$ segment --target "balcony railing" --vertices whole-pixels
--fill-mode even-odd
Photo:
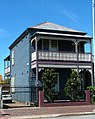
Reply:
[[[41,60],[54,60],[67,61],[77,61],[77,53],[73,53],[69,52],[65,53],[67,52],[61,52],[57,51],[59,52],[49,51],[50,52],[44,51],[38,51],[38,59]],[[91,54],[85,53],[87,54],[83,54],[79,53],[78,56],[78,61],[91,61]],[[32,55],[32,61],[36,60],[36,52],[33,52]]]
[[[10,67],[6,67],[8,68],[5,68],[4,73],[6,74],[10,74]]]
[[[91,54],[79,54],[78,57],[79,57],[79,61],[91,61]]]

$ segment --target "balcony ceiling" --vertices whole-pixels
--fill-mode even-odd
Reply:
[[[10,61],[10,56],[11,55],[7,56],[4,60],[5,61]]]

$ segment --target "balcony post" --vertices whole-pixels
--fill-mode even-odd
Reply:
[[[35,38],[35,43],[36,55],[36,79],[35,86],[38,87],[38,49],[37,40],[38,40],[36,36]]]
[[[78,60],[78,43],[76,41],[75,45],[75,49],[77,56],[77,62]]]
[[[90,55],[91,59],[91,63],[92,61],[92,42],[90,40],[90,49],[91,57]]]
[[[94,86],[94,72],[93,70],[94,68],[92,63],[91,70],[91,85]]]
[[[77,56],[77,61],[78,63],[78,42],[76,40],[75,45],[75,49]],[[79,67],[77,63],[77,71],[78,73],[79,71]]]

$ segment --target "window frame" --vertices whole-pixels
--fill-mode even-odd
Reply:
[[[15,76],[12,76],[11,79],[11,92],[14,93],[15,93]]]
[[[14,56],[15,58],[14,54],[14,50],[13,49],[11,53],[12,59],[12,67],[15,63],[15,61]]]
[[[42,50],[49,51],[49,40],[48,39],[42,39]],[[48,50],[44,49],[44,41],[47,41],[48,40]]]
[[[44,41],[47,40],[48,40],[48,44],[49,42],[48,46],[48,50],[45,51],[57,51],[58,51],[58,44],[58,40],[48,39],[42,39],[42,50],[46,50],[44,48]],[[56,46],[55,50],[53,49],[52,45],[52,41],[55,41],[57,45],[57,48]]]
[[[56,92],[59,92],[59,74],[58,72],[54,73],[57,75],[57,83],[58,81],[57,85],[56,83],[54,88]],[[57,86],[57,90],[56,88]]]

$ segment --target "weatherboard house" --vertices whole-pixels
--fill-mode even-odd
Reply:
[[[59,25],[49,22],[44,22],[42,23],[32,27],[27,28],[11,45],[9,48],[10,50],[10,56],[9,56],[4,60],[5,64],[9,64],[5,67],[5,78],[7,75],[11,77],[11,90],[13,93],[13,98],[18,101],[26,102],[31,102],[34,100],[34,96],[36,89],[33,93],[33,88],[41,86],[41,77],[44,70],[48,68],[49,69],[54,68],[57,76],[57,83],[55,89],[59,94],[62,99],[62,97],[64,89],[64,87],[72,69],[77,71],[77,72],[81,73],[81,79],[84,90],[85,89],[89,86],[94,84],[93,77],[93,71],[92,50],[92,40],[91,42],[92,37],[86,35],[86,33]],[[85,49],[86,43],[88,46],[89,52],[86,52]],[[11,63],[6,63],[9,62]]]

